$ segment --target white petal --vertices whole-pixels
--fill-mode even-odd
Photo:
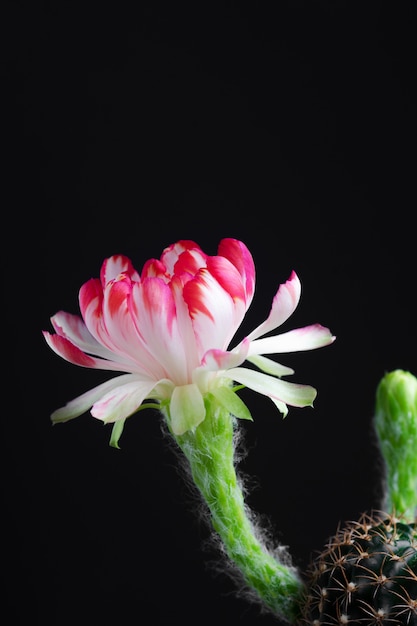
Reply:
[[[152,372],[160,371],[159,377],[165,376],[180,384],[187,381],[188,369],[188,362],[184,344],[178,324],[175,301],[171,287],[158,277],[149,277],[144,280],[142,284],[134,283],[132,290],[132,318],[135,322],[138,333],[143,341],[145,350],[149,353],[150,357],[155,363]],[[150,359],[145,354],[139,356],[141,362],[145,363]],[[197,365],[197,359],[193,353],[189,356],[194,366]]]
[[[99,399],[93,406],[91,410],[92,415],[106,423],[114,422],[128,417],[137,410],[147,396],[157,383],[155,380],[140,380],[136,379],[113,389]]]
[[[241,323],[246,311],[246,303],[240,298],[233,298],[208,271],[203,269],[197,276],[186,284],[183,291],[184,299],[188,306],[200,354],[204,354],[209,349],[215,348],[226,349]],[[236,268],[232,270],[238,275]]]
[[[53,423],[65,422],[81,415],[90,409],[94,403],[104,396],[108,392],[122,385],[137,379],[133,374],[125,374],[111,379],[91,389],[85,393],[69,402],[63,407],[56,410],[52,413],[51,418]]]
[[[294,370],[281,364],[274,361],[266,357],[258,355],[251,356],[247,360],[256,365],[259,369],[268,374],[275,376],[280,377],[293,374]]]
[[[218,349],[212,349],[207,351],[204,355],[202,361],[202,368],[211,371],[216,371],[224,369],[228,369],[231,367],[236,367],[245,361],[250,345],[250,343],[246,337],[238,346],[231,351],[225,351]]]
[[[249,335],[249,339],[253,340],[275,329],[280,326],[292,315],[298,304],[301,292],[301,284],[294,270],[290,277],[285,283],[280,285],[278,290],[273,300],[272,307],[268,318]]]
[[[315,349],[331,344],[336,339],[332,335],[329,329],[318,324],[308,326],[293,330],[274,336],[252,341],[249,350],[249,356],[261,354],[269,354],[284,353]]]
[[[79,316],[60,311],[51,318],[51,322],[57,334],[67,338],[76,346],[81,350],[87,354],[96,355],[114,361],[115,354],[98,342],[93,336],[87,328],[83,320]]]
[[[282,415],[284,419],[287,416],[288,412],[288,408],[286,404],[274,398],[270,397],[271,401],[275,404],[276,407]]]
[[[299,407],[312,406],[314,400],[318,392],[311,386],[292,383],[252,370],[244,368],[235,368],[227,371],[229,377],[238,382],[257,392],[280,401],[286,404]]]

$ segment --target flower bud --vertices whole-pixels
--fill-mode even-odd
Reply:
[[[399,370],[394,370],[383,377],[377,388],[374,424],[382,455],[385,461],[386,479],[385,509],[394,511],[398,515],[404,515],[412,519],[416,517],[417,511],[417,378],[407,371]]]

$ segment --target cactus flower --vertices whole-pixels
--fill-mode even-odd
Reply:
[[[266,547],[262,532],[246,505],[235,465],[235,435],[240,419],[251,419],[250,412],[236,392],[245,386],[270,398],[285,417],[289,406],[311,406],[316,395],[314,387],[288,382],[280,378],[295,372],[265,355],[313,349],[331,344],[334,338],[327,328],[316,324],[274,335],[270,334],[290,317],[300,301],[301,285],[295,272],[279,287],[266,320],[233,347],[232,342],[253,299],[255,288],[255,269],[252,257],[246,246],[236,239],[226,238],[220,241],[217,256],[208,256],[194,241],[182,240],[166,248],[159,259],[149,259],[139,275],[127,257],[120,255],[109,257],[102,265],[100,278],[90,279],[79,290],[81,317],[60,311],[50,319],[56,334],[44,331],[45,340],[57,354],[73,364],[89,368],[117,371],[119,375],[97,386],[54,412],[51,417],[54,423],[69,421],[90,409],[93,416],[113,426],[110,444],[117,447],[125,420],[138,410],[151,407],[159,410],[175,442],[186,458],[192,480],[206,503],[213,529],[219,535],[230,563],[264,607],[290,621],[298,618],[305,585],[284,546]]]
[[[255,287],[255,269],[252,257],[246,246],[236,239],[226,238],[219,243],[217,256],[208,256],[194,241],[182,240],[164,249],[160,259],[148,259],[139,275],[127,257],[115,254],[102,263],[100,278],[89,279],[79,290],[79,304],[82,317],[61,311],[50,318],[55,334],[42,332],[51,349],[67,361],[82,367],[116,371],[121,374],[84,393],[53,413],[51,418],[54,423],[70,420],[90,410],[92,415],[106,423],[114,423],[113,444],[117,445],[125,420],[139,409],[151,406],[168,407],[169,425],[175,436],[196,428],[206,417],[207,403],[214,400],[239,418],[251,419],[249,411],[235,391],[245,386],[270,398],[284,416],[287,412],[287,405],[299,407],[311,406],[316,395],[314,387],[288,382],[280,378],[295,372],[264,355],[315,349],[332,343],[334,338],[328,329],[317,324],[266,337],[288,319],[298,305],[302,287],[294,270],[287,281],[278,288],[268,318],[234,347],[229,347],[253,299]],[[252,366],[243,367],[245,361]]]

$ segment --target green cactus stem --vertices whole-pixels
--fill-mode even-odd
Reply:
[[[407,371],[399,370],[394,370],[383,377],[377,388],[374,424],[385,466],[385,491],[383,509],[411,520],[416,520],[417,512],[417,378]]]
[[[246,584],[249,596],[253,599],[257,598],[262,607],[293,624],[299,618],[300,600],[304,591],[304,585],[296,569],[291,564],[291,559],[283,547],[271,549],[264,544],[261,529],[257,527],[254,517],[245,502],[241,481],[237,475],[235,465],[236,439],[237,420],[217,403],[208,403],[206,418],[194,431],[187,431],[184,435],[174,437],[188,461],[193,482],[198,488],[208,508],[212,526],[220,538],[233,570],[237,570],[238,578],[243,578]],[[166,422],[169,424],[169,413]]]

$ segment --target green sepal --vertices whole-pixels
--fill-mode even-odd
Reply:
[[[115,448],[120,449],[120,446],[118,444],[119,440],[124,428],[124,424],[126,420],[126,417],[125,419],[117,420],[117,421],[113,423],[113,426],[109,444],[110,446]]]
[[[251,414],[247,406],[237,394],[231,388],[224,386],[215,388],[206,395],[206,399],[210,401],[212,397],[216,401],[224,408],[237,418],[253,421]]]
[[[109,444],[110,446],[115,448],[120,449],[118,443],[123,431],[125,422],[127,418],[124,418],[113,423],[113,426]],[[160,410],[161,406],[160,404],[149,402],[144,402],[137,410],[136,412],[146,409],[151,408],[158,410]]]

